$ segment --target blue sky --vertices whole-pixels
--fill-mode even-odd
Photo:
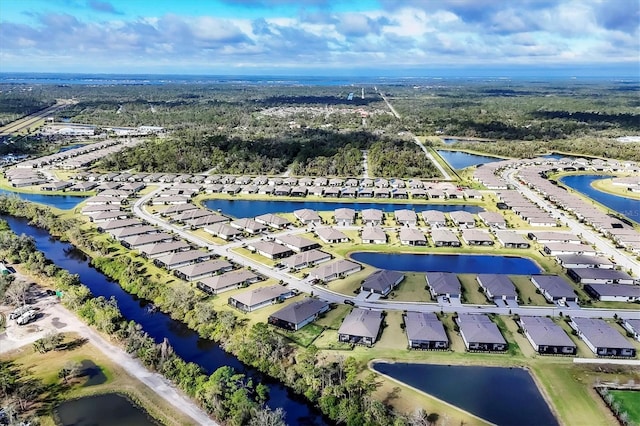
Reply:
[[[499,69],[503,73],[536,74],[557,73],[563,70],[570,74],[638,76],[640,57],[640,0],[132,0],[0,0],[0,72],[24,71],[37,72],[236,74],[288,74],[343,75],[371,74],[408,75],[437,74],[452,70],[473,75],[475,71]]]

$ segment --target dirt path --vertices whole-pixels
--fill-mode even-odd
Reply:
[[[39,309],[39,316],[34,323],[24,326],[17,326],[13,320],[8,320],[8,315],[12,308],[5,306],[0,306],[0,311],[4,312],[7,318],[7,329],[0,336],[0,353],[9,352],[13,350],[32,343],[38,339],[53,331],[58,332],[74,332],[87,339],[97,348],[131,375],[146,385],[157,394],[178,410],[190,417],[199,425],[219,425],[202,410],[165,378],[161,375],[148,370],[136,359],[132,357],[124,351],[104,338],[94,330],[79,320],[76,316],[61,305],[55,296],[40,296],[34,306]]]

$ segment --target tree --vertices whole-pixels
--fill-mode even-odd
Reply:
[[[286,426],[285,419],[284,421],[285,416],[284,411],[279,407],[274,411],[268,407],[264,407],[259,409],[254,410],[253,415],[247,426]]]
[[[5,293],[5,299],[9,304],[14,305],[21,306],[27,303],[28,296],[28,292],[32,284],[23,280],[16,280],[8,287]]]

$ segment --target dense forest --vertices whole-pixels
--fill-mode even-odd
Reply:
[[[55,100],[49,96],[41,98],[29,90],[21,90],[17,89],[11,90],[4,89],[0,87],[0,127],[8,123],[16,120],[24,116],[31,114],[54,104]]]

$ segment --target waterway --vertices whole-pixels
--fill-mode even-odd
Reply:
[[[481,418],[502,426],[553,426],[559,425],[527,370],[516,368],[465,366],[457,366],[378,362],[373,364],[373,369],[465,410]]]
[[[268,213],[290,213],[299,209],[311,209],[317,211],[332,211],[339,208],[351,208],[358,211],[366,209],[378,209],[387,212],[392,212],[399,209],[409,209],[418,212],[429,210],[437,210],[445,212],[458,211],[465,211],[474,214],[484,210],[479,206],[464,204],[402,204],[398,203],[342,202],[305,201],[248,200],[217,199],[204,201],[204,205],[208,208],[215,211],[218,209],[227,215],[238,218],[253,217]]]
[[[63,426],[155,426],[160,425],[149,416],[145,411],[135,405],[125,397],[114,393],[84,397],[73,400],[66,401],[56,407],[54,411],[57,421]]]
[[[495,273],[515,275],[523,275],[538,274],[543,272],[535,262],[527,258],[512,256],[449,254],[425,254],[403,253],[355,252],[350,255],[353,260],[368,264],[379,269],[388,269],[406,272],[443,272],[466,273]]]
[[[640,200],[636,200],[607,193],[598,190],[591,186],[592,182],[606,178],[610,178],[600,175],[570,175],[560,178],[560,182],[577,191],[602,204],[608,208],[636,222],[640,223]]]
[[[495,157],[486,156],[459,151],[445,150],[437,150],[438,154],[448,163],[451,168],[458,170],[487,163],[502,161],[503,159]]]
[[[94,296],[114,297],[123,316],[140,324],[144,330],[159,344],[166,337],[176,353],[187,362],[194,362],[210,373],[223,366],[230,366],[269,386],[269,398],[268,405],[273,409],[281,406],[286,413],[286,421],[291,424],[302,425],[323,425],[327,424],[319,412],[280,383],[244,365],[232,355],[225,352],[213,341],[201,338],[184,324],[171,318],[162,312],[150,312],[147,308],[148,302],[127,293],[121,287],[90,266],[88,260],[84,254],[69,244],[53,239],[46,230],[32,226],[24,219],[7,216],[0,217],[7,221],[13,232],[17,234],[25,234],[34,238],[37,249],[43,252],[47,258],[60,267],[79,275],[81,282],[89,288]]]
[[[87,198],[86,196],[70,195],[51,195],[17,192],[0,189],[0,195],[16,196],[23,200],[41,204],[65,210],[72,209]]]

